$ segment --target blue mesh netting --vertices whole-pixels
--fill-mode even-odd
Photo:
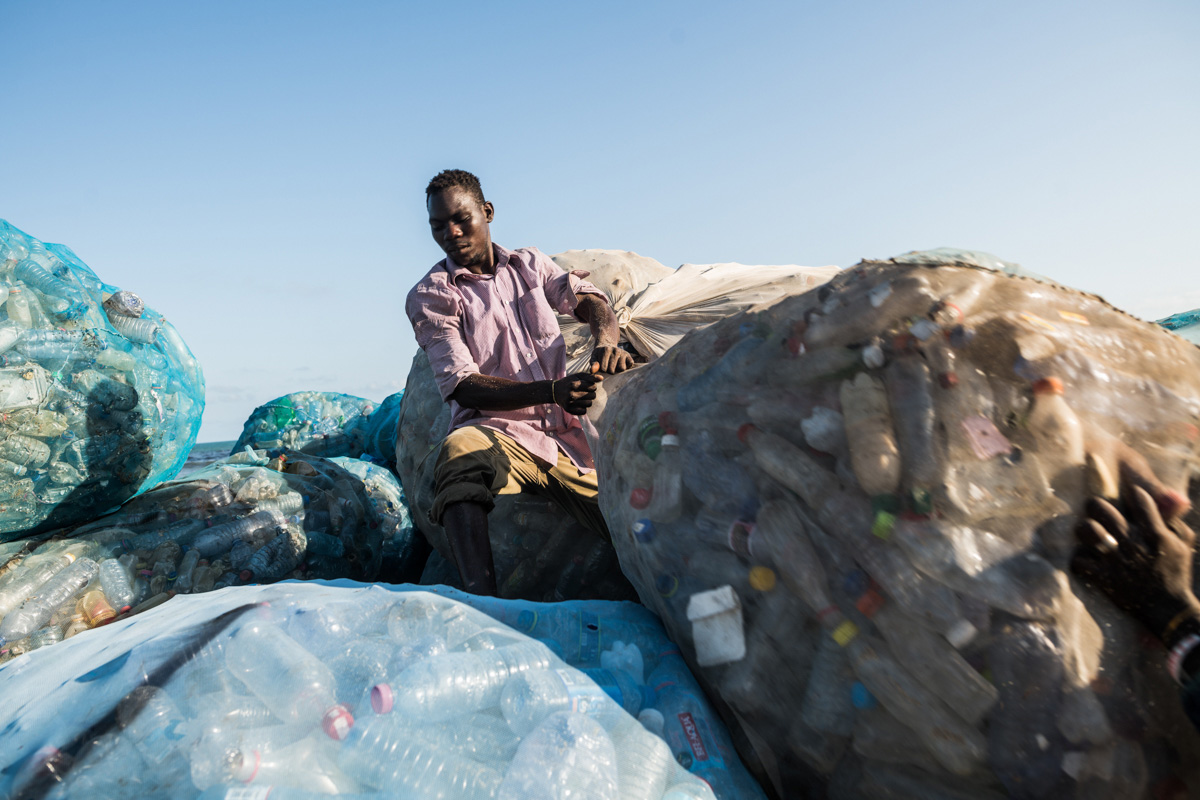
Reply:
[[[0,219],[0,541],[92,519],[179,472],[197,436],[204,404],[204,381],[201,368],[173,325],[134,294],[102,282],[67,246],[43,243]]]

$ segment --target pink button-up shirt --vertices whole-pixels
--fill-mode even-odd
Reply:
[[[608,303],[606,295],[585,280],[586,272],[567,273],[534,247],[510,251],[493,243],[496,262],[495,274],[476,275],[447,258],[440,262],[409,292],[405,306],[417,341],[427,355],[442,396],[451,405],[450,431],[474,424],[506,434],[543,462],[555,465],[559,448],[584,473],[594,468],[583,425],[592,424],[586,419],[567,414],[559,405],[544,404],[511,411],[487,411],[463,407],[449,398],[460,382],[469,375],[480,374],[524,382],[562,379],[566,373],[565,345],[554,311],[574,316],[578,293],[596,294]]]

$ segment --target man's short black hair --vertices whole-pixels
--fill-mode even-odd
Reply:
[[[463,189],[482,205],[486,202],[478,178],[473,174],[464,170],[454,169],[440,171],[427,185],[426,191],[427,201],[434,195],[455,187]]]

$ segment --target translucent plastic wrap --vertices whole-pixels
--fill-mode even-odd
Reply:
[[[0,219],[0,541],[93,518],[179,472],[197,436],[204,404],[204,381],[200,367],[172,324],[132,293],[104,283],[66,246],[41,243]]]
[[[283,447],[318,456],[359,458],[365,453],[386,463],[394,458],[395,427],[401,393],[389,397],[381,404],[359,397],[331,392],[303,391],[282,396],[256,408],[246,422],[242,433],[231,452],[237,453],[248,446],[268,450]]]
[[[689,331],[732,315],[758,304],[801,292],[827,281],[838,271],[838,267],[758,266],[729,263],[700,265],[684,264],[675,271],[638,254],[598,250],[567,251],[552,258],[563,268],[590,270],[589,281],[608,294],[616,314],[623,341],[645,360],[652,360],[660,356]],[[588,327],[569,317],[560,316],[560,323],[567,346],[568,374],[584,370],[594,345]]]
[[[817,289],[692,332],[661,359],[609,383],[596,414],[600,499],[626,573],[743,736],[743,755],[785,796],[964,798],[1140,798],[1186,786],[1188,797],[1200,795],[1200,740],[1183,714],[1162,648],[1142,636],[1137,625],[1068,572],[1076,516],[1088,494],[1115,495],[1119,459],[1143,457],[1170,490],[1185,492],[1195,470],[1200,403],[1200,350],[1091,296],[1036,280],[956,265],[943,253],[905,255],[892,262],[864,262]]]
[[[200,593],[228,586],[300,577],[374,579],[386,565],[388,572],[403,571],[417,555],[412,552],[413,531],[395,477],[383,467],[347,458],[334,462],[290,451],[269,459],[265,451],[245,451],[194,473],[185,480],[167,483],[127,503],[121,510],[68,533],[73,538],[9,543],[0,554],[0,662],[110,622],[120,614],[139,612],[177,594]]]
[[[1200,345],[1200,309],[1178,313],[1157,321],[1159,325],[1173,332],[1191,342]]]
[[[487,520],[500,597],[545,601],[576,599],[626,599],[634,597],[633,589],[621,573],[613,546],[583,526],[547,497],[523,493],[498,495]],[[441,399],[424,351],[417,350],[409,375],[400,412],[396,455],[398,471],[416,527],[448,563],[455,563],[443,528],[429,519],[434,497],[434,470],[449,423],[449,406]]]
[[[0,690],[9,701],[0,712],[6,747],[0,752],[0,792],[3,796],[180,798],[317,797],[327,794],[485,800],[547,798],[603,800],[766,800],[737,758],[728,735],[654,617],[634,604],[591,602],[547,605],[476,598],[448,589],[435,593],[288,583],[231,589],[203,598],[180,597],[142,616],[71,640],[54,655],[38,651],[23,658],[29,669],[0,669]]]

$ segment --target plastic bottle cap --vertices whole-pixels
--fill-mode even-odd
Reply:
[[[1048,377],[1037,380],[1033,384],[1033,391],[1035,395],[1046,394],[1053,394],[1062,395],[1066,392],[1063,383],[1056,377]]]
[[[746,423],[739,427],[737,433],[738,440],[743,443],[747,443],[747,440],[751,431],[757,430],[756,426],[750,423]]]
[[[670,446],[677,447],[679,446],[679,440],[677,435],[673,432],[668,431],[662,435],[660,443],[662,447],[666,447]]]
[[[855,682],[851,689],[851,697],[854,707],[860,709],[869,709],[874,707],[877,703],[876,699],[870,691],[860,682]]]
[[[261,765],[261,756],[258,750],[251,751],[252,757],[248,758],[245,751],[239,749],[238,754],[240,758],[239,766],[233,773],[234,778],[244,783],[250,783],[256,777]]]
[[[651,499],[652,493],[651,489],[641,488],[635,488],[630,492],[629,502],[630,506],[639,510],[645,509],[649,504]]]
[[[394,695],[389,685],[385,683],[381,683],[372,687],[370,694],[370,700],[373,710],[378,714],[386,714],[392,711],[394,704]]]
[[[639,519],[633,523],[631,527],[635,538],[638,542],[647,543],[653,540],[655,531],[652,521],[648,519]]]
[[[326,712],[322,720],[322,729],[331,739],[342,741],[347,737],[354,724],[354,718],[348,709],[342,705],[336,705]]]
[[[76,557],[74,554],[70,553],[66,553],[65,556],[69,561],[69,563],[73,563],[76,561]]]

